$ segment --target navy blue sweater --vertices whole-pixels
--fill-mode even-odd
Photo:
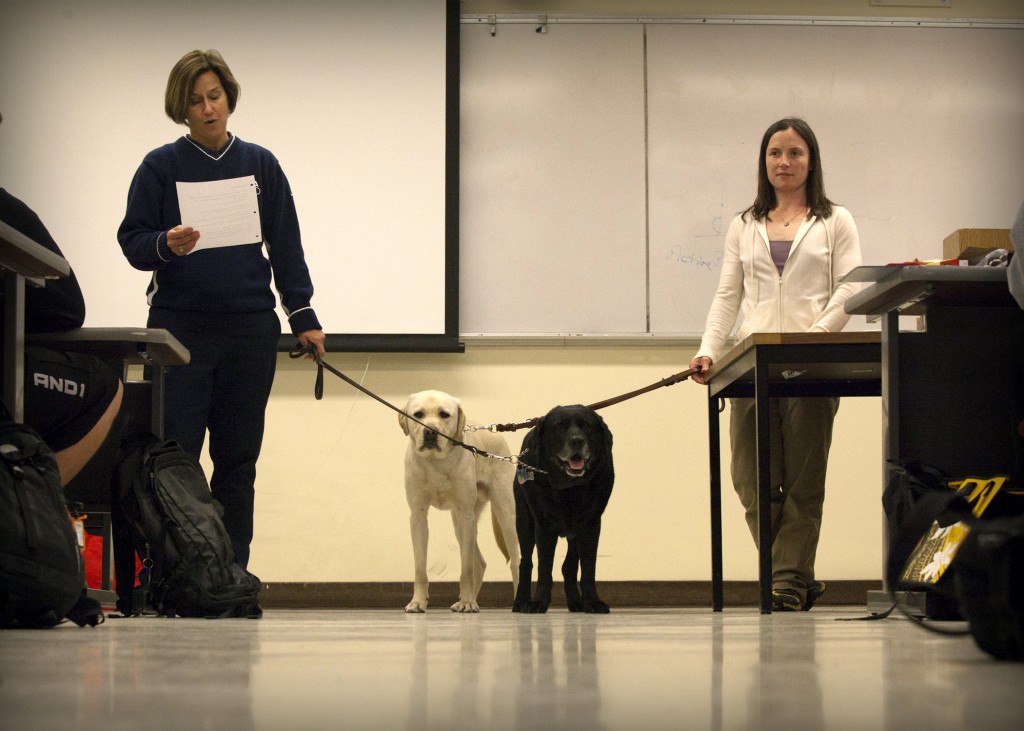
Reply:
[[[147,153],[130,186],[126,213],[118,231],[118,240],[127,259],[135,269],[154,272],[146,293],[150,307],[174,311],[180,314],[257,313],[275,309],[276,300],[271,287],[272,276],[293,333],[322,328],[310,303],[314,291],[302,248],[299,227],[290,186],[276,158],[266,149],[233,136],[224,150],[213,154],[184,137]],[[181,223],[176,187],[176,182],[205,182],[251,176],[256,176],[263,242],[196,250],[187,256],[174,256],[167,247],[166,232]]]

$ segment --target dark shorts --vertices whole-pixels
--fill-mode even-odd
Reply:
[[[93,356],[75,353],[63,353],[36,347],[26,347],[25,354],[24,421],[38,432],[43,439],[55,452],[65,449],[79,441],[93,428],[108,408],[116,395],[119,379],[117,374],[105,363]]]

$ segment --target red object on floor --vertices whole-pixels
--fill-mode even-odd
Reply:
[[[102,561],[103,537],[86,532],[84,536],[85,544],[83,551],[86,573],[86,583],[89,588],[102,589]],[[135,571],[137,586],[138,582],[137,576],[142,567],[137,555]],[[111,577],[111,588],[116,590],[116,577]]]

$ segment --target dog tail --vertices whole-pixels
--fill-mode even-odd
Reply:
[[[491,518],[492,528],[495,536],[496,542],[506,561],[510,561],[510,554],[497,518],[492,507]]]

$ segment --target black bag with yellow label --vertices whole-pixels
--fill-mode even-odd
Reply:
[[[1024,492],[1004,477],[952,479],[934,467],[911,461],[890,464],[890,479],[883,498],[890,527],[886,573],[887,585],[895,600],[898,592],[923,592],[925,596],[925,617],[930,620],[967,620],[969,629],[950,628],[912,616],[921,626],[945,634],[971,634],[980,648],[1000,659],[1024,661]]]

